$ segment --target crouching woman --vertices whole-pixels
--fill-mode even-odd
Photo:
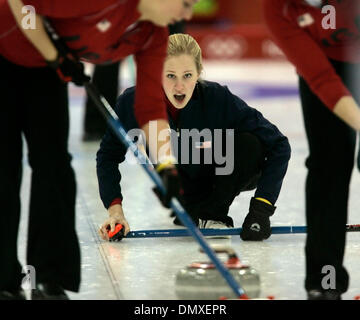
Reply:
[[[169,37],[167,53],[163,71],[162,83],[168,114],[170,127],[176,134],[172,136],[172,145],[177,158],[177,167],[183,190],[180,201],[199,228],[226,228],[233,227],[233,219],[228,215],[230,206],[234,200],[241,192],[255,189],[254,196],[250,199],[249,211],[242,224],[241,239],[259,241],[269,238],[271,234],[270,218],[275,212],[275,204],[279,195],[290,157],[290,146],[286,137],[257,110],[248,106],[243,100],[231,93],[228,88],[217,83],[199,79],[202,69],[202,58],[200,46],[189,34],[174,34]],[[126,148],[108,128],[97,153],[97,173],[101,198],[109,216],[98,231],[104,240],[108,240],[108,228],[114,229],[116,223],[124,224],[126,235],[130,229],[122,208],[123,197],[120,186],[121,175],[117,165],[125,160]],[[139,128],[133,113],[134,100],[136,87],[126,89],[118,99],[115,110],[126,131]],[[183,137],[195,131],[201,134],[191,136],[191,142]],[[226,159],[228,163],[217,163],[219,159]],[[194,152],[199,152],[198,157],[192,157]],[[174,223],[180,223],[175,219]]]

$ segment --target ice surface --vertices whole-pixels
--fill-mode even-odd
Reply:
[[[175,275],[183,267],[195,261],[209,259],[199,251],[199,245],[191,238],[164,238],[126,239],[118,243],[110,243],[100,240],[97,234],[97,230],[107,216],[99,197],[95,166],[95,156],[99,143],[85,143],[81,142],[83,119],[83,90],[71,86],[71,131],[69,145],[74,158],[73,162],[78,184],[77,209],[77,229],[82,251],[82,279],[81,290],[79,294],[69,293],[72,299],[142,299],[156,300],[177,299],[174,288]],[[277,205],[276,213],[271,219],[273,226],[288,225],[304,225],[304,185],[306,173],[304,162],[308,151],[304,132],[299,100],[295,93],[297,81],[293,67],[286,63],[277,63],[244,61],[243,63],[215,63],[205,62],[205,71],[204,78],[226,84],[235,93],[240,95],[249,105],[258,109],[288,137],[292,148],[292,156]],[[242,260],[252,266],[260,273],[261,279],[262,298],[271,295],[278,299],[306,299],[304,287],[304,234],[297,235],[274,235],[265,242],[243,242],[236,235],[229,240]],[[123,175],[122,185],[124,196],[124,212],[133,230],[176,228],[169,217],[169,211],[162,207],[151,191],[152,184],[140,166],[123,163],[121,167]],[[360,233],[349,233],[347,239],[345,264],[350,274],[350,289],[342,298],[351,299],[360,292],[360,276],[358,272],[360,238]],[[23,160],[25,168],[22,189],[22,211],[21,229],[19,237],[19,257],[25,264],[26,227],[30,171],[26,159]],[[360,223],[360,198],[358,194],[360,187],[359,173],[355,167],[351,187],[349,210],[349,223]],[[240,227],[247,211],[252,192],[246,192],[237,197],[230,210],[236,227]],[[273,88],[286,88],[285,93],[278,95],[254,94],[259,86]],[[124,65],[122,84],[126,85],[132,82]],[[216,242],[225,240],[211,240]]]

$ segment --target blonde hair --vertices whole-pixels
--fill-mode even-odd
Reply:
[[[176,34],[170,35],[168,40],[167,57],[168,58],[181,55],[186,54],[193,57],[199,76],[203,70],[202,59],[202,55],[201,48],[193,37],[187,34],[178,33]]]

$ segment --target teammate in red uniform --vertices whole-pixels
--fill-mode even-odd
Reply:
[[[1,100],[0,117],[1,121],[0,134],[3,139],[0,167],[1,172],[0,201],[2,208],[0,223],[3,229],[0,235],[0,299],[23,299],[24,295],[20,287],[22,277],[20,264],[17,257],[17,240],[20,211],[20,190],[22,170],[22,133],[27,141],[29,162],[32,169],[27,257],[27,263],[35,267],[37,286],[32,298],[41,299],[48,298],[67,299],[64,289],[78,292],[80,281],[80,252],[74,225],[76,188],[75,179],[67,144],[68,136],[68,101],[66,80],[81,85],[90,79],[83,73],[82,63],[61,54],[49,38],[42,19],[46,18],[75,57],[79,60],[99,64],[114,62],[134,53],[137,67],[136,117],[146,134],[151,120],[157,120],[158,131],[168,127],[161,83],[161,72],[167,45],[167,24],[191,18],[194,0],[93,0],[63,1],[27,0],[25,4],[32,7],[24,7],[22,0],[0,0],[0,65],[1,75],[0,86]],[[171,152],[167,152],[162,159],[157,158],[157,152],[168,140],[149,146],[154,158],[166,163],[163,175],[167,172],[177,173],[171,161]],[[34,27],[28,25],[28,19],[36,23]],[[31,15],[29,10],[35,10],[36,15]]]
[[[357,132],[360,128],[360,89],[360,5],[358,1],[348,0],[263,0],[265,21],[276,43],[295,66],[299,75],[300,95],[310,154],[306,161],[308,172],[306,184],[306,217],[308,229],[305,249],[306,259],[306,274],[305,285],[309,299],[341,299],[341,294],[348,289],[349,277],[343,263],[346,236],[345,229],[350,181],[353,168]],[[325,265],[334,266],[336,278],[335,288],[322,285],[322,281],[327,272],[323,273]],[[358,165],[360,168],[360,160],[358,156]]]

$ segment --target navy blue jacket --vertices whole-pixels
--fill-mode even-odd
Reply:
[[[213,133],[215,129],[235,129],[239,132],[247,132],[257,136],[262,143],[265,151],[266,160],[262,169],[262,174],[258,182],[255,196],[265,198],[274,205],[279,195],[283,179],[286,173],[291,151],[287,138],[279,131],[277,127],[264,118],[260,112],[250,107],[242,100],[231,93],[227,87],[214,82],[202,81],[197,84],[192,97],[185,108],[181,109],[177,125],[169,114],[169,123],[171,128],[175,130],[182,129],[196,129],[200,131],[208,127]],[[121,176],[117,165],[125,160],[126,148],[113,134],[109,128],[104,136],[97,154],[97,173],[99,185],[100,196],[106,209],[116,197],[122,199],[120,184]],[[135,119],[133,106],[135,94],[135,86],[126,90],[119,97],[115,107],[115,111],[126,131],[139,127]],[[207,165],[191,164],[184,165],[179,162],[178,166],[180,174],[185,174],[196,183],[201,180],[204,175],[208,174]]]

